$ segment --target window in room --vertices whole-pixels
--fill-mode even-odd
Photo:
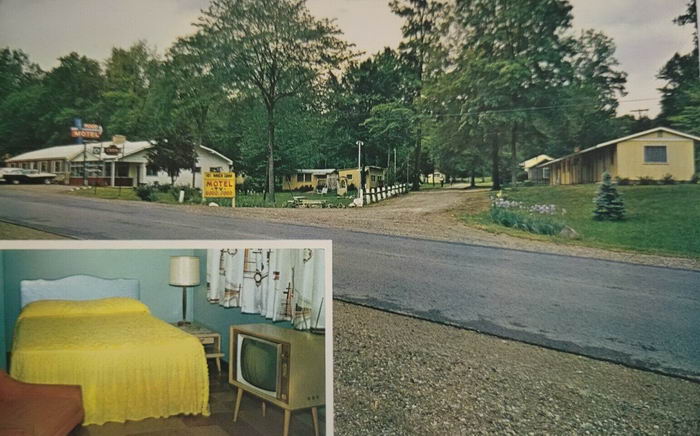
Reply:
[[[149,176],[157,176],[158,172],[158,170],[156,166],[152,165],[147,165],[146,168],[146,175]]]
[[[667,146],[644,146],[644,159],[645,163],[667,163]]]

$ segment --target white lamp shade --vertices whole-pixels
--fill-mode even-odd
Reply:
[[[173,286],[197,286],[200,282],[200,261],[199,257],[189,256],[172,256],[170,259],[170,273],[169,284]]]

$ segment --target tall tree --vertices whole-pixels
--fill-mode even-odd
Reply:
[[[145,106],[154,76],[159,64],[155,51],[149,48],[146,42],[142,40],[137,42],[127,49],[114,47],[109,58],[105,61],[105,80],[100,101],[99,113],[107,134],[123,134],[133,139],[146,139],[148,127],[144,124],[145,112]]]
[[[266,110],[267,126],[267,200],[273,202],[275,190],[274,168],[276,115],[277,106],[282,100],[299,95],[312,87],[327,72],[340,66],[348,57],[349,45],[338,37],[341,32],[331,20],[314,18],[309,12],[304,0],[213,0],[198,24],[210,50],[210,64],[226,89],[231,95],[256,93]]]
[[[98,106],[101,94],[104,87],[104,78],[99,62],[73,52],[66,56],[59,58],[59,65],[47,73],[42,82],[43,89],[41,102],[42,110],[39,133],[45,140],[47,145],[65,144],[71,141],[69,128],[73,125],[73,119],[78,116],[87,122],[98,121]]]
[[[28,56],[20,50],[13,50],[8,47],[0,50],[0,135],[3,139],[0,143],[0,160],[8,155],[13,155],[44,143],[44,139],[37,135],[38,121],[42,113],[41,99],[43,92],[41,81],[43,73],[37,65],[29,61]]]
[[[694,87],[699,81],[698,48],[697,44],[698,36],[696,0],[688,0],[686,12],[674,19],[674,23],[680,26],[690,25],[696,28],[693,35],[694,46],[690,53],[684,54],[675,53],[660,70],[656,77],[666,82],[660,90],[662,94],[661,101],[661,112],[657,118],[661,123],[672,122],[671,118],[680,113],[690,103],[687,91]]]
[[[542,106],[551,90],[561,84],[558,76],[567,50],[567,42],[561,35],[571,27],[571,7],[567,0],[457,0],[450,25],[444,35],[447,42],[442,67],[451,73],[464,88],[457,91],[462,95],[460,115],[464,125],[470,124],[482,132],[484,140],[491,148],[493,188],[500,189],[500,149],[503,142],[511,145],[511,176],[514,183],[517,169],[517,145],[529,132],[531,125],[530,108]]]
[[[413,96],[413,103],[417,105],[422,95],[423,82],[427,73],[426,68],[431,50],[440,38],[439,30],[441,19],[447,8],[446,2],[439,0],[392,0],[389,4],[392,12],[405,20],[402,26],[403,40],[398,49],[412,62],[415,78]],[[422,138],[421,119],[418,118],[415,140],[414,161],[412,179],[412,188],[417,191],[420,187],[420,173],[422,154]]]

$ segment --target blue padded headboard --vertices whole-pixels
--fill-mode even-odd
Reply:
[[[135,279],[107,279],[86,275],[75,275],[55,280],[22,280],[20,283],[22,307],[34,301],[47,299],[58,300],[89,300],[110,297],[127,297],[139,299],[140,294],[139,281]]]

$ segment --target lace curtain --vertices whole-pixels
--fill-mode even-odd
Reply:
[[[324,249],[233,249],[217,250],[209,249],[207,253],[207,297],[209,302],[226,307],[240,307],[243,313],[255,313],[275,321],[290,321],[297,330],[325,330],[324,304],[325,274]]]

